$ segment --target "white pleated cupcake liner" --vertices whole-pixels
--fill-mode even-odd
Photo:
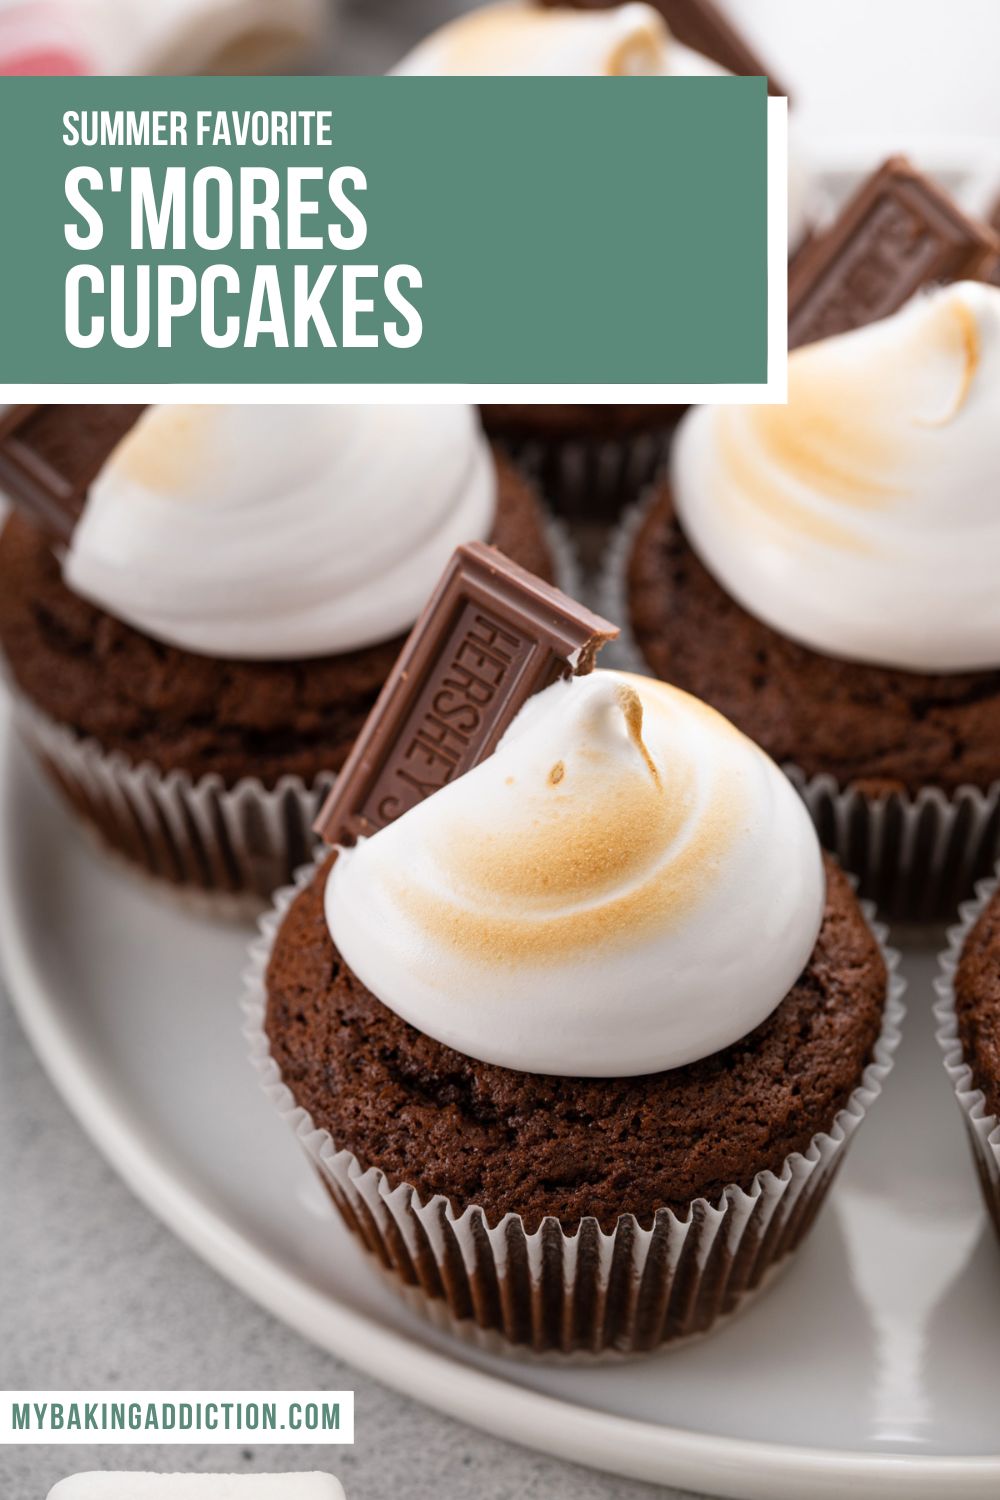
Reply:
[[[933,1012],[938,1025],[936,1035],[966,1129],[974,1163],[986,1205],[1000,1235],[1000,1119],[989,1111],[984,1093],[975,1085],[972,1070],[965,1060],[960,1037],[954,990],[956,970],[967,939],[1000,885],[1000,878],[995,874],[978,884],[975,897],[962,905],[959,922],[948,931],[948,945],[939,958],[940,974],[934,984],[938,996]]]
[[[860,895],[876,903],[881,913],[895,921],[918,924],[947,922],[1000,857],[1000,781],[984,788],[966,784],[950,792],[930,784],[914,793],[899,791],[874,796],[851,784],[841,784],[831,773],[810,774],[792,762],[781,766],[803,799],[824,846],[858,879]],[[594,606],[621,627],[621,637],[602,652],[602,665],[643,674],[650,670],[631,631],[627,583],[628,564],[645,517],[658,492],[654,485],[628,511],[611,539]]]
[[[683,1215],[661,1208],[649,1229],[628,1213],[608,1232],[589,1216],[568,1232],[552,1217],[530,1233],[519,1215],[510,1212],[492,1226],[484,1207],[472,1206],[457,1214],[441,1194],[424,1200],[417,1189],[404,1183],[393,1187],[379,1167],[365,1167],[312,1119],[283,1082],[266,1033],[266,971],[276,935],[294,898],[318,873],[315,864],[300,871],[294,884],[279,892],[250,949],[242,1002],[252,1060],[267,1096],[294,1131],[346,1223],[380,1265],[435,1322],[486,1346],[579,1356],[637,1354],[705,1332],[746,1303],[805,1236],[841,1164],[851,1139],[883,1085],[899,1042],[904,1011],[897,954],[886,946],[884,929],[865,913],[884,957],[888,979],[883,1026],[861,1080],[827,1132],[816,1134],[805,1153],[791,1153],[779,1172],[761,1171],[749,1191],[732,1184],[716,1202],[695,1199]]]
[[[547,439],[496,434],[493,439],[519,467],[534,477],[549,502],[562,517],[579,522],[614,520],[650,483],[665,463],[673,436],[675,423],[659,429],[645,429],[612,439],[581,436]]]
[[[0,678],[12,697],[16,727],[100,848],[156,882],[179,902],[202,915],[241,920],[257,916],[276,890],[290,881],[317,848],[313,825],[337,775],[330,771],[308,782],[295,775],[283,775],[272,787],[249,775],[229,787],[217,773],[194,777],[179,768],[164,773],[149,761],[133,762],[121,750],[106,751],[95,738],[80,735],[48,717],[19,690],[6,664],[0,661]],[[564,526],[545,513],[545,526],[558,586],[573,597],[579,593],[579,576],[575,553]]]

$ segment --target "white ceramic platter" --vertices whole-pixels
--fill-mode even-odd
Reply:
[[[979,1201],[958,1115],[931,1036],[931,951],[908,951],[911,1020],[897,1068],[855,1143],[852,1157],[806,1248],[765,1296],[712,1338],[647,1360],[592,1368],[486,1356],[432,1328],[397,1298],[332,1216],[298,1148],[263,1098],[245,1056],[236,1001],[247,931],[184,913],[97,855],[66,818],[11,735],[4,718],[0,733],[0,947],[11,994],[42,1061],[83,1126],[138,1195],[217,1270],[301,1333],[381,1379],[463,1420],[550,1453],[627,1475],[731,1497],[841,1500],[849,1485],[856,1496],[995,1497],[1000,1493],[996,1392],[1000,1375],[1000,1256]]]

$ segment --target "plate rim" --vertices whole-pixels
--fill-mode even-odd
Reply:
[[[776,1485],[795,1499],[838,1500],[847,1484],[870,1487],[872,1493],[937,1500],[946,1484],[950,1494],[976,1500],[995,1496],[1000,1479],[1000,1457],[877,1453],[821,1448],[718,1435],[621,1416],[551,1396],[456,1361],[316,1290],[250,1241],[158,1158],[154,1143],[133,1135],[77,1052],[44,983],[20,917],[21,899],[10,834],[18,757],[31,751],[20,746],[5,697],[0,703],[0,962],[12,1005],[42,1067],[80,1127],[139,1201],[214,1271],[305,1339],[412,1399],[509,1442],[622,1477],[692,1489],[733,1500],[773,1500]],[[234,1000],[234,1033],[239,1010]]]

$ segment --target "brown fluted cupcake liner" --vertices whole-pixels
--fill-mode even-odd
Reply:
[[[521,468],[535,478],[550,504],[562,517],[581,522],[613,522],[651,482],[666,460],[676,423],[671,420],[658,428],[644,429],[612,439],[577,436],[551,439],[494,434],[493,439]]]
[[[1000,782],[984,790],[967,784],[950,793],[936,787],[924,787],[913,795],[901,792],[872,797],[855,787],[841,785],[830,775],[809,776],[797,766],[787,764],[782,767],[802,797],[825,847],[833,852],[843,866],[858,877],[860,894],[873,901],[888,918],[902,922],[931,923],[948,921],[1000,855]]]
[[[0,678],[11,694],[17,728],[58,790],[103,850],[122,859],[204,913],[237,918],[257,915],[276,890],[293,879],[296,871],[312,857],[317,842],[312,827],[336,776],[331,770],[308,782],[295,775],[282,776],[272,787],[249,775],[229,787],[217,773],[195,777],[178,768],[165,773],[149,762],[134,763],[122,752],[105,750],[100,743],[52,720],[20,692],[6,663],[0,662]],[[546,531],[558,586],[571,595],[578,593],[576,558],[563,526],[546,515]]]
[[[931,923],[948,921],[1000,857],[1000,781],[985,788],[967,784],[950,793],[930,784],[913,793],[900,791],[873,796],[828,774],[811,775],[791,762],[781,766],[804,801],[823,844],[857,880],[860,896],[875,903],[885,917],[900,922]],[[650,490],[624,517],[610,545],[598,590],[597,608],[622,628],[621,637],[604,651],[601,664],[639,673],[650,671],[629,628],[627,567],[645,512],[656,496]]]
[[[936,1034],[965,1125],[974,1164],[987,1208],[1000,1236],[1000,1119],[990,1111],[982,1090],[976,1087],[971,1069],[965,1060],[959,1031],[954,989],[955,973],[966,941],[1000,884],[1000,878],[995,875],[977,885],[976,897],[963,905],[958,923],[949,930],[947,947],[939,957],[940,974],[934,985],[939,997],[933,1009],[938,1026]]]
[[[295,1132],[349,1228],[386,1272],[433,1320],[488,1346],[570,1355],[637,1354],[705,1331],[738,1309],[760,1289],[807,1233],[845,1156],[847,1146],[883,1084],[900,1037],[903,983],[897,972],[898,955],[885,947],[883,929],[872,924],[889,974],[883,1029],[858,1085],[827,1131],[816,1135],[805,1152],[789,1155],[779,1172],[761,1171],[749,1191],[732,1184],[717,1201],[695,1200],[683,1215],[662,1208],[648,1228],[626,1211],[610,1233],[589,1217],[568,1231],[550,1217],[531,1233],[513,1212],[492,1225],[483,1206],[471,1206],[458,1215],[442,1195],[425,1200],[408,1184],[392,1186],[380,1168],[366,1167],[316,1124],[283,1082],[266,1034],[266,971],[275,936],[294,897],[317,873],[312,865],[276,897],[250,950],[243,1002],[252,1059],[268,1097]]]

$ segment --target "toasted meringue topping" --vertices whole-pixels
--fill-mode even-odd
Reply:
[[[673,459],[676,503],[685,532],[707,567],[744,607],[783,634],[828,655],[916,671],[947,672],[1000,667],[1000,592],[995,579],[1000,550],[1000,288],[966,282],[924,294],[883,322],[797,350],[789,358],[789,400],[786,406],[700,408],[684,419]]]
[[[748,1033],[775,1008],[801,971],[814,946],[823,908],[823,873],[816,835],[792,787],[767,757],[713,710],[664,683],[601,670],[552,686],[525,706],[492,757],[357,847],[341,851],[327,883],[327,914],[333,940],[350,966],[383,1002],[422,1031],[472,1057],[524,1071],[581,1076],[620,1076],[665,1070],[710,1054]]]
[[[422,43],[397,66],[395,73],[417,75],[587,75],[622,76],[657,75],[666,72],[669,35],[662,17],[650,4],[630,3],[605,10],[548,9],[519,0],[503,1],[460,16]]]

